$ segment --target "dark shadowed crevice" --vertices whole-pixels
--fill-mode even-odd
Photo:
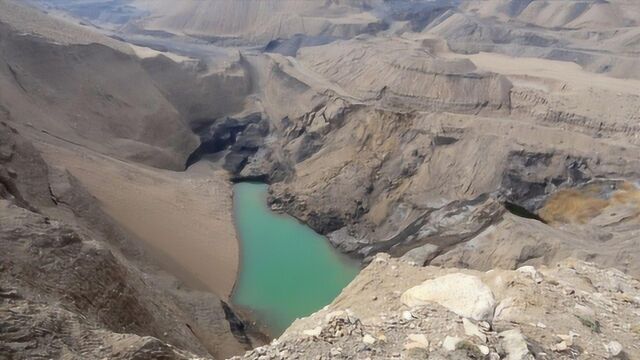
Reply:
[[[437,135],[439,136],[436,136],[432,139],[433,145],[438,146],[443,146],[452,144],[456,143],[459,139],[452,137],[447,136],[443,136]]]
[[[546,224],[546,221],[536,214],[517,204],[509,202],[504,202],[504,207],[511,213],[519,217],[536,220]]]
[[[236,314],[225,301],[220,301],[223,310],[225,314],[225,318],[229,325],[231,333],[233,334],[237,341],[242,344],[246,345],[250,348],[252,347],[252,343],[247,333],[247,328],[245,324]]]
[[[191,129],[200,137],[201,142],[200,146],[188,157],[185,167],[186,169],[208,155],[217,154],[227,150],[229,151],[225,156],[224,167],[233,174],[239,173],[247,162],[249,157],[255,153],[263,143],[263,139],[268,135],[268,125],[261,115],[256,113],[240,118],[224,117],[226,118],[194,121],[195,126]]]
[[[231,177],[231,182],[235,183],[248,182],[255,182],[260,183],[271,184],[272,182],[268,175],[266,174],[257,174],[259,175],[247,176],[235,176]]]
[[[235,126],[227,128],[220,132],[216,133],[208,139],[202,141],[199,147],[191,154],[187,160],[185,168],[189,167],[200,160],[204,156],[208,154],[214,154],[224,150],[235,144],[238,134],[243,131],[246,126]]]

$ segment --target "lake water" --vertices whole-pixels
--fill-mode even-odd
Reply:
[[[252,311],[259,324],[267,329],[272,336],[279,336],[296,318],[306,316],[330,303],[357,274],[360,269],[358,263],[333,249],[325,238],[291,217],[271,211],[267,204],[267,185],[255,183],[239,183],[234,186],[234,201],[235,221],[241,244],[241,258],[240,271],[232,301]]]

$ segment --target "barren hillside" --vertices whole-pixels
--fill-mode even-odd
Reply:
[[[242,331],[232,334],[230,322],[238,321],[227,302],[237,274],[238,248],[231,216],[231,190],[225,174],[202,165],[183,173],[188,157],[199,146],[198,136],[191,131],[191,121],[212,114],[206,107],[197,114],[182,113],[185,102],[197,100],[168,99],[162,78],[149,69],[152,59],[139,59],[129,45],[11,2],[0,1],[0,119],[2,123],[2,229],[3,265],[2,292],[11,295],[2,304],[2,314],[15,314],[2,320],[11,330],[2,336],[0,352],[14,358],[31,358],[43,353],[56,358],[65,354],[82,357],[133,356],[137,351],[147,355],[187,357],[187,352],[224,358],[245,349],[252,342]],[[221,72],[198,69],[190,61],[180,65],[169,60],[171,72],[186,74],[180,79],[194,87],[201,83],[205,88],[224,77]],[[41,327],[56,334],[49,340],[31,328],[40,318],[52,320]],[[84,331],[96,331],[91,338],[79,339]],[[167,343],[182,348],[174,351]],[[202,204],[196,211],[193,201]],[[216,114],[225,111],[216,106]]]
[[[244,354],[247,359],[331,358],[542,359],[633,359],[640,352],[637,325],[640,253],[640,2],[621,0],[488,0],[484,1],[362,0],[293,1],[33,0],[26,3],[0,0],[0,251],[0,322],[11,330],[0,334],[0,351],[12,358],[227,358],[264,344],[250,313],[231,304],[242,248],[233,223],[232,184],[239,181],[268,182],[271,209],[288,213],[327,238],[334,247],[360,261],[365,269],[329,307],[294,323],[282,338]],[[455,288],[450,275],[470,282],[472,290]],[[424,287],[435,286],[443,297],[431,297]],[[478,317],[474,304],[487,302]],[[449,301],[472,306],[469,313]],[[451,296],[461,290],[472,300]]]

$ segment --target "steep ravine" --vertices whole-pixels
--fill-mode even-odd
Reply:
[[[2,291],[1,313],[4,332],[0,336],[0,352],[17,359],[28,359],[43,356],[55,359],[65,353],[87,358],[131,357],[136,353],[143,358],[169,357],[179,359],[192,357],[186,353],[224,357],[241,351],[247,347],[238,343],[229,332],[222,306],[218,297],[209,292],[198,291],[180,285],[174,277],[166,273],[148,253],[138,246],[127,231],[100,209],[95,199],[72,174],[51,166],[42,158],[39,151],[9,125],[2,123],[0,171],[2,175],[0,220],[2,224],[0,235],[1,256],[0,287]]]

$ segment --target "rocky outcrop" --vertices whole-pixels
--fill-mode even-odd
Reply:
[[[5,330],[0,338],[0,350],[4,356],[9,356],[13,359],[54,358],[63,357],[86,358],[137,359],[141,360],[162,359],[180,360],[200,358],[192,353],[182,351],[153,337],[143,337],[132,334],[115,333],[97,329],[80,315],[59,307],[34,303],[20,299],[10,300],[10,305],[2,304],[0,309],[8,315],[3,317],[2,324]],[[17,298],[21,297],[15,293]]]
[[[175,305],[148,296],[153,293],[139,276],[120,263],[109,250],[84,239],[70,227],[2,201],[0,205],[0,219],[3,225],[0,235],[4,268],[1,280],[3,291],[11,295],[2,300],[3,327],[9,331],[3,333],[1,341],[5,353],[15,358],[29,358],[36,356],[61,357],[66,344],[70,345],[72,353],[81,354],[119,353],[118,344],[126,352],[135,353],[122,343],[130,342],[130,347],[138,347],[142,353],[149,352],[146,358],[152,358],[153,351],[173,353],[165,343],[157,339],[140,339],[126,333],[137,333],[161,338],[201,354],[207,353],[187,327],[176,325],[182,321]],[[84,331],[103,328],[102,333],[83,340],[79,335]],[[105,348],[100,352],[100,343]],[[119,339],[117,333],[124,333]]]
[[[226,45],[265,45],[271,40],[291,37],[297,34],[304,34],[312,36],[324,36],[332,38],[348,38],[364,33],[374,33],[385,28],[384,22],[371,14],[361,12],[363,5],[359,2],[301,3],[297,1],[245,1],[241,3],[214,1],[207,3],[188,0],[175,7],[175,3],[168,1],[161,1],[139,4],[139,7],[150,15],[139,20],[134,25],[141,30],[160,30],[175,34],[187,34],[192,37]]]
[[[141,60],[141,64],[166,98],[173,105],[190,127],[195,132],[226,116],[242,112],[244,108],[246,98],[252,91],[252,81],[248,73],[243,59],[237,51],[220,68],[214,64],[208,64],[205,60],[177,63],[168,57],[161,54]]]
[[[397,256],[428,243],[440,247],[439,253],[447,252],[456,245],[474,238],[490,225],[499,222],[505,212],[514,212],[517,216],[541,219],[536,214],[552,193],[564,188],[579,187],[596,179],[618,176],[634,179],[637,159],[626,155],[633,144],[611,146],[607,140],[572,136],[569,131],[506,120],[513,131],[502,137],[494,135],[504,131],[505,121],[493,118],[477,118],[451,114],[411,113],[377,110],[358,105],[343,107],[339,121],[327,122],[327,126],[314,129],[308,119],[318,118],[316,114],[309,114],[292,123],[285,148],[295,155],[305,139],[312,139],[307,149],[313,149],[292,167],[291,176],[271,186],[273,206],[294,215],[318,231],[327,234],[331,242],[343,251],[365,257],[385,250]],[[541,144],[530,136],[532,131],[537,136],[563,140],[552,145]],[[592,147],[598,147],[598,156],[593,155]],[[476,260],[464,264],[477,267]]]
[[[489,270],[496,267],[513,269],[525,265],[539,265],[557,262],[569,256],[616,268],[637,276],[640,270],[635,260],[638,243],[638,215],[640,208],[637,199],[637,187],[627,182],[607,181],[594,181],[587,184],[557,191],[545,200],[538,211],[542,215],[536,220],[510,213],[505,214],[502,218],[466,242],[446,252],[442,252],[431,261],[431,265],[459,266],[463,264],[482,270]]]
[[[381,254],[372,261],[332,304],[306,318],[298,320],[280,337],[267,346],[257,348],[244,355],[243,359],[337,358],[404,359],[595,359],[616,359],[635,358],[640,354],[639,333],[640,282],[616,270],[600,268],[590,263],[568,260],[552,267],[530,268],[519,271],[494,270],[484,273],[453,268],[443,269],[432,267],[416,268]],[[407,293],[436,282],[440,296],[415,303],[406,304]],[[496,300],[480,312],[484,320],[474,320],[473,311],[467,314],[465,303],[473,308],[475,298],[489,295]],[[473,285],[460,293],[461,281],[473,281]],[[442,302],[446,295],[452,300]]]
[[[431,244],[426,244],[407,251],[401,258],[402,260],[410,264],[420,266],[424,266],[429,262],[437,255],[439,248],[438,246]]]
[[[18,135],[17,130],[5,122],[0,114],[0,197],[13,200],[22,207],[30,209],[53,206],[54,202],[49,193],[49,185],[47,181],[48,173],[46,165],[39,153],[30,142]]]

